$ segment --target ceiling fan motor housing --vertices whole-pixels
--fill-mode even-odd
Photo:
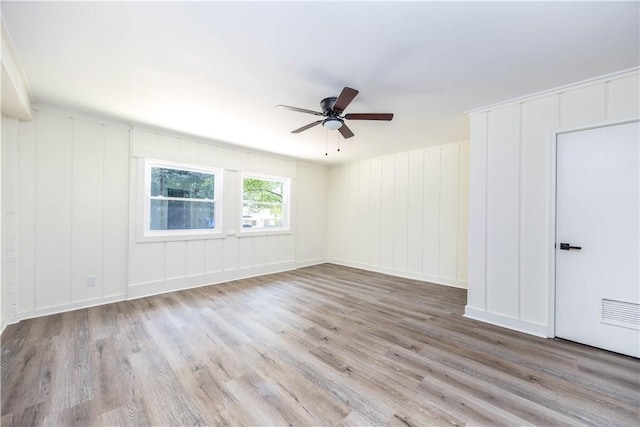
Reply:
[[[329,115],[329,113],[333,111],[333,106],[334,106],[337,99],[337,97],[328,97],[323,99],[320,103],[324,115]]]

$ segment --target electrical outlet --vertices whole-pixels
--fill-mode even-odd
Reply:
[[[97,283],[97,279],[96,275],[89,275],[87,281],[87,285],[90,286],[95,286]]]

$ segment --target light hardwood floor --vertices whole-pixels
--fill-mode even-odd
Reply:
[[[452,425],[638,425],[640,421],[640,360],[564,341],[542,339],[462,318],[467,291],[325,264],[304,269],[81,310],[24,321],[8,327],[2,336],[2,426],[22,425],[379,425],[402,426]]]

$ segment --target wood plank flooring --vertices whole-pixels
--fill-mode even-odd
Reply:
[[[640,360],[560,340],[541,339],[462,318],[467,291],[326,264],[304,269],[22,321],[7,328],[2,336],[1,426],[54,425],[221,425],[240,426],[263,425],[419,426],[438,425],[599,425],[631,426],[640,424]]]

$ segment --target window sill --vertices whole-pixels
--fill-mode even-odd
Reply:
[[[136,239],[136,243],[145,243],[155,242],[176,241],[199,240],[221,239],[226,238],[228,234],[221,232],[198,232],[194,233],[159,234],[145,235],[138,235]]]
[[[251,231],[244,229],[238,233],[237,232],[237,237],[241,238],[244,237],[268,236],[271,235],[289,235],[293,234],[293,230],[286,228],[288,229],[277,229],[271,230],[259,229],[251,230]]]

